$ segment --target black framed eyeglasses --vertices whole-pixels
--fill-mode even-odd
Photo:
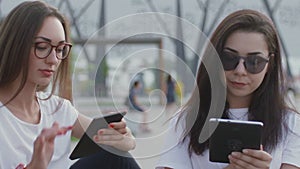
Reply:
[[[34,52],[35,56],[41,59],[47,58],[50,54],[52,51],[54,47],[55,49],[57,59],[61,59],[60,60],[67,58],[70,52],[72,45],[73,44],[67,43],[65,42],[60,44],[56,46],[55,46],[48,42],[38,42],[34,43]]]
[[[233,70],[238,66],[240,59],[243,59],[244,61],[244,66],[247,71],[252,74],[257,74],[261,72],[265,67],[265,66],[269,61],[269,59],[267,59],[261,56],[257,55],[250,55],[246,57],[240,56],[231,52],[229,52],[223,51],[221,54],[221,61],[223,65],[225,71]]]

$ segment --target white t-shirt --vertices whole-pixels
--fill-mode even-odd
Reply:
[[[188,150],[190,140],[188,136],[181,144],[180,141],[185,125],[185,120],[180,120],[176,128],[177,118],[174,118],[171,123],[166,137],[167,139],[164,150],[158,163],[156,169],[161,169],[167,167],[177,169],[221,169],[225,168],[229,164],[223,163],[209,162],[209,151],[207,150],[201,155],[197,155],[193,152],[190,157]],[[287,118],[287,122],[289,129],[288,133],[278,145],[275,150],[273,150],[271,154],[272,156],[271,169],[279,169],[282,163],[286,163],[300,167],[300,115],[292,112],[289,112]],[[240,117],[239,120],[247,120],[247,116],[243,114],[248,112],[248,109],[230,109],[231,113],[234,114],[234,117]],[[234,119],[233,116],[229,117]]]
[[[38,100],[40,108],[41,116],[39,124],[32,124],[22,121],[16,117],[4,106],[0,108],[0,125],[1,123],[0,132],[0,147],[0,169],[14,169],[19,163],[27,164],[31,161],[33,150],[34,141],[41,132],[43,128],[51,127],[54,122],[58,122],[60,126],[69,126],[74,124],[78,116],[78,112],[77,111],[68,100],[63,99],[53,95],[50,99],[46,100]],[[70,151],[71,136],[71,132],[66,132],[68,134],[56,137],[55,142],[55,147],[53,156],[49,165],[47,169],[65,169],[70,167],[71,162],[68,158]],[[40,98],[45,98],[45,94],[40,92],[36,94]],[[1,101],[0,103],[1,107],[2,105]]]

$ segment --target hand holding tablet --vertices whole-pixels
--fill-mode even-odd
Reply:
[[[99,145],[93,141],[93,137],[96,135],[97,135],[98,130],[103,128],[107,128],[108,124],[113,122],[117,122],[121,121],[121,120],[126,113],[127,112],[117,112],[119,113],[109,114],[102,117],[93,119],[91,123],[84,134],[81,138],[71,154],[69,158],[72,160],[78,158],[84,157],[89,155],[94,154],[100,151],[104,151],[102,146]]]

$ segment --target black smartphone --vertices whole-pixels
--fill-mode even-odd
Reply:
[[[125,111],[123,112],[119,112],[111,114],[108,114],[104,116],[98,118],[94,118],[88,127],[86,131],[79,141],[69,157],[72,160],[79,158],[88,156],[96,153],[100,151],[103,151],[103,146],[99,145],[93,141],[93,136],[96,135],[98,130],[102,128],[107,128],[108,124],[113,122],[117,122],[121,121],[121,120],[126,113]]]
[[[223,119],[213,118],[209,120],[209,131],[211,135],[209,142],[209,160],[213,162],[229,163],[228,155],[233,151],[242,152],[243,149],[255,149],[260,150],[263,123],[255,121],[243,121],[239,120]]]

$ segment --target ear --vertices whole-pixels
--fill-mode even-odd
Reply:
[[[267,71],[269,71],[270,68],[273,64],[274,66],[274,61],[275,53],[270,53],[269,55],[269,59]]]
[[[273,59],[275,57],[275,53],[271,52],[269,55],[269,59]]]

